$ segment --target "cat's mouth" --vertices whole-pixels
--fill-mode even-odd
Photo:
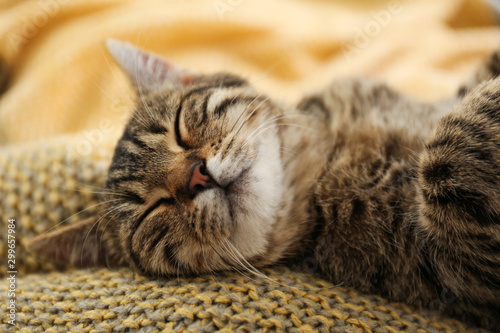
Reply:
[[[224,188],[225,193],[227,197],[232,198],[238,196],[243,195],[247,192],[245,187],[245,183],[248,182],[248,174],[251,168],[247,168],[242,171],[239,175]]]

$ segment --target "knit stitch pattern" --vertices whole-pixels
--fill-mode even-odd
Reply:
[[[17,271],[16,300],[16,326],[8,325],[8,286],[5,277],[6,269],[1,269],[2,281],[0,285],[0,332],[128,332],[132,331],[151,332],[357,332],[474,332],[457,321],[441,317],[438,313],[425,310],[417,311],[403,304],[391,303],[377,296],[361,295],[352,290],[333,285],[317,277],[316,272],[299,272],[283,267],[270,268],[262,271],[267,277],[231,272],[199,277],[151,278],[140,276],[125,268],[118,270],[77,270],[48,262],[24,250],[27,239],[57,225],[66,219],[65,223],[75,223],[99,207],[107,167],[111,157],[114,139],[87,150],[78,150],[73,147],[81,147],[82,137],[64,137],[40,143],[2,148],[0,154],[0,191],[2,195],[0,206],[0,245],[1,267],[6,268],[6,231],[8,218],[16,218],[16,267]]]
[[[417,313],[402,304],[391,304],[375,296],[362,296],[350,290],[334,286],[310,275],[291,271],[284,268],[263,271],[275,282],[260,278],[252,278],[233,273],[193,278],[154,279],[138,276],[126,269],[111,271],[104,269],[93,272],[87,270],[56,272],[46,275],[32,274],[20,279],[17,302],[18,310],[16,329],[22,332],[122,332],[139,330],[143,332],[257,332],[396,332],[401,330],[411,332],[469,332],[455,321],[441,319],[429,313]],[[5,312],[5,301],[0,308]],[[3,290],[0,297],[5,298]]]

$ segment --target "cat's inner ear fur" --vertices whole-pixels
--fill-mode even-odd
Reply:
[[[128,43],[113,39],[106,39],[106,47],[115,60],[125,72],[140,94],[147,94],[161,89],[170,85],[176,86],[189,84],[196,75],[194,71],[183,69],[174,65],[158,55],[139,49]]]
[[[78,223],[44,233],[33,238],[28,241],[27,247],[29,251],[39,256],[64,264],[69,264],[75,267],[80,267],[117,266],[119,263],[112,257],[112,253],[117,251],[111,242],[109,235],[105,235],[97,226],[95,217],[91,217]]]

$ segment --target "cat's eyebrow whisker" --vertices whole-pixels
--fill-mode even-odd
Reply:
[[[253,136],[249,136],[246,141],[242,146],[241,148],[244,148],[247,144],[251,143],[255,139],[262,133],[267,130],[281,126],[292,126],[301,128],[309,130],[313,130],[312,129],[305,126],[300,125],[291,123],[282,123],[278,124],[273,124],[263,129],[255,135]]]
[[[248,135],[247,139],[249,138],[256,132],[261,128],[265,126],[274,122],[275,123],[279,120],[288,117],[287,115],[282,114],[278,114],[271,117],[267,120],[261,124]]]
[[[257,110],[258,110],[260,106],[268,100],[269,100],[269,97],[266,97],[261,103],[255,107],[253,111],[245,118],[237,131],[234,135],[235,136],[240,132],[243,127]]]
[[[143,127],[146,127],[148,125],[148,121],[147,117],[139,112],[134,112],[132,116],[132,118],[133,118],[139,122]]]
[[[229,132],[231,133],[234,129],[237,124],[243,115],[247,110],[248,108],[252,103],[263,95],[262,92],[255,97],[254,98],[241,112],[238,117],[233,124]]]
[[[234,129],[234,128],[241,117],[251,104],[263,94],[261,93],[255,97],[245,108],[240,114],[239,116],[234,123],[230,131],[231,133]],[[249,84],[252,85],[265,79],[270,78],[269,74],[268,76],[263,76],[255,80],[250,82]],[[242,94],[241,93],[245,91],[245,89],[241,89],[240,92],[233,97],[230,104],[238,97]],[[220,135],[222,135],[222,132],[223,126],[225,122],[227,113],[225,113],[224,116],[221,126]]]
[[[280,146],[280,150],[281,152],[286,154],[293,158],[294,157],[297,155],[297,152],[289,148],[283,147],[285,146]]]
[[[234,129],[241,118],[248,109],[256,100],[260,98],[263,94],[262,93],[258,95],[244,108],[244,109],[236,120],[231,129],[230,132],[233,132]],[[244,125],[249,118],[260,106],[264,102],[268,100],[270,98],[268,97],[258,105],[252,111],[249,116],[248,116],[243,120],[241,126],[240,124],[240,128]]]
[[[234,122],[233,125],[229,131],[228,133],[232,133],[238,122],[251,104],[261,96],[262,96],[262,93],[261,93],[254,97],[254,98],[240,113],[238,117]],[[231,144],[236,136],[236,134],[232,135],[229,145]],[[222,127],[224,124],[223,122],[221,125],[221,134],[222,132]],[[227,112],[223,115],[225,116],[227,113]],[[236,96],[232,99],[236,98]],[[238,93],[237,97],[239,95]]]
[[[254,98],[242,111],[234,123],[229,133],[230,134],[232,133],[239,120],[251,104],[258,98],[263,94],[260,94]],[[232,135],[227,146],[230,147],[236,137],[236,135],[239,131],[238,129],[238,132]],[[242,125],[243,126],[245,122],[243,122]],[[255,112],[255,109],[254,110]],[[241,127],[240,128],[241,130]]]
[[[146,111],[151,119],[154,119],[154,115],[152,111],[147,105],[145,101],[144,96],[142,89],[142,88],[139,87],[139,93],[141,101],[146,110]]]
[[[278,120],[285,119],[294,117],[298,117],[298,115],[292,115],[280,114],[276,114],[258,126],[254,131],[247,136],[250,137],[257,131],[261,128],[271,123],[275,122],[275,124]]]
[[[219,134],[219,136],[222,136],[222,132],[227,119],[227,112],[225,112],[222,120],[220,129]],[[241,93],[245,91],[245,89],[241,89],[240,87],[240,91],[232,98],[230,103],[228,104],[231,105],[235,99],[241,95]],[[240,113],[240,115],[236,121],[233,125],[233,128],[241,116],[245,111],[248,106]],[[253,101],[249,103],[251,104]]]

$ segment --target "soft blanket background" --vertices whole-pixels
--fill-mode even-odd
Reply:
[[[145,331],[279,330],[284,331],[466,331],[460,323],[439,317],[439,304],[444,300],[436,300],[435,312],[420,311],[334,286],[314,276],[314,267],[298,262],[312,274],[295,273],[284,268],[266,270],[266,274],[280,283],[232,274],[194,279],[152,280],[132,275],[128,270],[108,271],[73,270],[42,261],[24,250],[25,239],[60,223],[73,223],[97,209],[113,147],[133,106],[134,98],[129,85],[104,48],[105,38],[118,38],[163,55],[176,63],[204,72],[229,71],[244,75],[261,91],[290,103],[299,100],[302,93],[322,87],[335,77],[361,75],[375,77],[416,98],[432,101],[451,96],[490,52],[500,46],[500,29],[498,18],[487,2],[477,0],[313,1],[289,0],[127,1],[105,0],[1,0],[0,5],[0,103],[0,275],[0,330],[49,331],[124,331],[138,329]],[[17,327],[7,325],[6,236],[8,218],[16,218]],[[83,209],[87,210],[66,220]]]

